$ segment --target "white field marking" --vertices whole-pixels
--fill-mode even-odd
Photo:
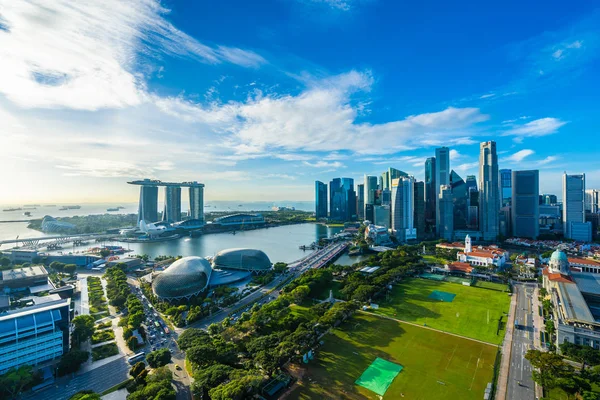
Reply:
[[[481,356],[483,352],[483,348],[482,347],[480,354],[478,358],[477,365],[474,373],[473,376],[471,384],[469,388],[469,391],[471,391],[473,383],[474,383],[476,375],[478,371],[478,367],[480,359]]]
[[[469,369],[470,363],[471,360],[473,356],[471,355],[470,354],[470,358],[467,364],[467,367],[465,368]]]
[[[450,363],[452,360],[458,345],[455,345],[455,347],[451,356],[449,360],[445,369],[447,370],[450,364]]]

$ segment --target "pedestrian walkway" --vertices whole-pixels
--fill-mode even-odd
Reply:
[[[534,338],[534,347],[539,350],[546,350],[541,340],[541,332],[545,330],[545,328],[543,320],[543,316],[540,315],[541,304],[539,300],[539,290],[540,289],[536,288],[533,295],[533,321],[535,337]]]
[[[506,400],[508,388],[508,380],[510,367],[511,355],[514,327],[517,304],[518,293],[515,293],[511,299],[510,309],[506,329],[502,350],[502,354],[501,365],[499,373],[498,384],[495,399],[498,400]]]

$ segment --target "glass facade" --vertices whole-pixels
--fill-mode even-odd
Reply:
[[[512,171],[512,205],[511,209],[512,225],[512,236],[537,239],[539,232],[539,171],[535,170],[529,171]]]
[[[499,171],[500,175],[500,183],[502,200],[501,201],[501,206],[509,206],[512,204],[511,200],[512,196],[512,171],[509,169],[502,169]]]
[[[425,216],[427,224],[431,227],[435,226],[436,200],[436,181],[435,177],[436,159],[433,157],[426,159],[425,166]]]
[[[467,229],[468,223],[468,195],[467,186],[465,182],[456,172],[452,170],[450,176],[450,184],[452,192],[453,212],[453,226],[454,230],[460,230]]]
[[[204,186],[193,186],[189,188],[190,215],[190,218],[204,222],[204,215],[203,196]]]
[[[157,222],[158,218],[158,186],[141,186],[140,191],[140,196],[138,212],[138,223],[143,220],[149,223]]]
[[[176,222],[181,221],[181,187],[173,186],[165,186],[165,198],[164,211],[162,217],[162,221]]]
[[[327,209],[328,211],[327,202],[327,185],[324,183],[316,180],[315,185],[315,214],[317,219],[323,218],[327,218]]]

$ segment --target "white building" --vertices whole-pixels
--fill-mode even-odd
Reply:
[[[414,185],[415,179],[411,176],[407,177],[397,178],[392,180],[392,224],[391,229],[399,241],[403,242],[416,239],[417,235],[416,229],[414,225]]]
[[[495,246],[486,247],[480,246],[473,249],[470,236],[467,235],[465,239],[465,246],[464,251],[457,254],[457,259],[459,262],[468,263],[474,266],[482,266],[489,267],[493,266],[498,267],[503,267],[508,259],[508,252]]]
[[[365,239],[372,239],[374,246],[384,246],[392,244],[388,231],[387,227],[383,226],[378,226],[371,224],[366,227],[365,233]]]

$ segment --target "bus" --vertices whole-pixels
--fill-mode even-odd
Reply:
[[[133,365],[138,362],[144,359],[145,357],[145,352],[142,352],[135,354],[127,359],[128,363],[131,365]]]

